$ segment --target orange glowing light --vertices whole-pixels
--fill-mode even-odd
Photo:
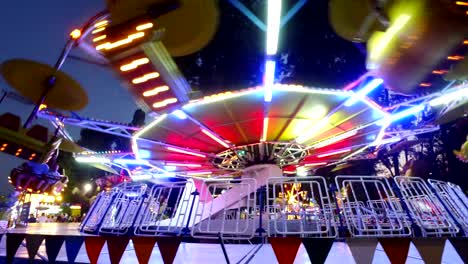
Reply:
[[[110,50],[117,47],[131,43],[133,40],[144,37],[146,33],[142,32],[138,32],[130,35],[129,34],[127,38],[114,42],[114,43],[107,42],[103,44],[96,46],[96,50],[100,50],[104,49],[106,50]]]
[[[71,38],[76,40],[76,39],[80,38],[81,34],[81,30],[77,29],[74,29],[70,34]]]
[[[161,108],[167,106],[169,104],[175,103],[179,100],[176,98],[170,98],[163,100],[159,102],[154,103],[153,106],[155,108]]]
[[[30,192],[34,191],[30,188],[27,188],[28,193],[29,192]]]
[[[143,83],[151,79],[154,79],[159,77],[161,75],[157,72],[150,72],[152,73],[148,73],[140,77],[138,77],[132,80],[133,85],[134,84],[138,84]]]
[[[4,147],[9,146],[7,145],[9,144],[5,143],[1,146]]]
[[[445,70],[433,70],[432,72],[433,74],[442,75],[447,73],[449,71]]]
[[[149,63],[149,59],[147,58],[138,58],[140,59],[136,59],[131,62],[127,64],[122,65],[120,68],[121,71],[123,72],[135,69],[139,66]]]
[[[39,107],[39,111],[40,111],[47,108],[47,105],[45,104],[41,104]]]
[[[102,35],[93,39],[93,42],[97,42],[106,38],[108,36],[104,35]]]
[[[101,32],[105,30],[105,27],[102,27],[98,28],[92,31],[92,34],[95,34]]]
[[[454,55],[452,56],[448,56],[447,58],[448,60],[452,60],[456,61],[464,59],[464,57],[459,55]]]
[[[140,31],[151,28],[153,27],[153,23],[149,22],[150,23],[146,23],[138,26],[136,28],[137,31]]]
[[[466,45],[468,45],[468,40],[464,40],[463,44]],[[468,16],[468,12],[467,10],[467,14]]]
[[[97,28],[107,25],[109,21],[107,20],[103,20],[98,22],[93,26],[96,28]]]
[[[32,156],[30,157],[33,157],[37,155],[34,153],[30,155]]]
[[[456,1],[456,5],[467,6],[468,6],[468,2]]]
[[[429,87],[433,84],[429,83],[422,83],[418,86],[425,87]]]
[[[145,91],[143,94],[144,97],[147,97],[156,95],[162,92],[170,90],[169,89],[169,87],[165,85],[166,86],[162,86],[156,87],[150,90]]]
[[[3,146],[1,149],[0,147],[0,151],[4,151],[5,149]]]

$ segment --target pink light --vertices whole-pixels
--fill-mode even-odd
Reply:
[[[205,155],[193,152],[180,149],[171,147],[167,147],[168,150],[176,152],[185,154],[189,155],[196,156],[204,158],[207,156]]]
[[[213,173],[210,171],[198,171],[196,172],[188,172],[187,175],[191,176],[204,175],[208,175]]]
[[[304,166],[314,166],[325,165],[328,163],[326,162],[313,162],[307,163],[307,162],[302,165]]]
[[[218,143],[226,148],[227,148],[231,147],[225,142],[215,135],[209,131],[205,129],[201,129],[201,130],[204,134],[208,136],[215,141],[218,142]]]
[[[351,137],[356,135],[358,131],[359,130],[356,129],[349,131],[342,134],[338,135],[326,140],[314,145],[312,146],[317,149],[318,148],[324,147],[340,141]]]
[[[172,166],[187,167],[192,168],[201,167],[201,165],[200,164],[196,164],[182,163],[166,163],[167,166]]]
[[[349,149],[344,149],[330,152],[318,155],[317,157],[320,158],[324,157],[331,156],[339,154],[346,153],[351,151],[351,148],[347,148]]]

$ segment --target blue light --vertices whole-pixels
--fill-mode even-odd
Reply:
[[[425,106],[423,105],[419,105],[413,107],[394,114],[381,120],[376,124],[380,125],[389,124],[409,116],[414,115],[424,110]]]
[[[359,99],[363,98],[383,83],[383,80],[379,78],[375,79],[374,79],[367,84],[361,89],[358,91],[349,99],[343,104],[348,107],[349,107],[355,104]]]
[[[151,152],[147,150],[139,150],[138,153],[138,157],[141,159],[147,159],[151,157]]]
[[[176,166],[164,166],[164,169],[169,172],[172,172],[176,170]]]
[[[173,112],[172,113],[177,117],[180,119],[186,119],[187,117],[186,113],[183,111],[179,109],[177,110],[176,110]]]
[[[267,60],[265,65],[264,82],[264,101],[267,102],[271,102],[272,98],[272,87],[274,83],[275,74],[276,62],[272,60]]]

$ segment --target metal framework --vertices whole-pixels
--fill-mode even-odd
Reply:
[[[239,171],[260,160],[266,163],[276,164],[281,167],[298,162],[307,155],[308,152],[305,146],[297,143],[279,142],[264,142],[260,143],[232,148],[217,154],[213,163],[216,167],[227,170],[234,170]]]

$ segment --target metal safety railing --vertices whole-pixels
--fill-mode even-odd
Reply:
[[[196,189],[192,181],[188,181],[185,183],[171,183],[164,185],[157,185],[152,188],[148,196],[143,203],[141,211],[136,222],[135,231],[135,235],[146,236],[154,236],[163,233],[179,234],[183,232],[190,217],[189,213],[191,208],[197,199],[194,193]]]
[[[395,181],[401,191],[403,197],[417,224],[421,229],[423,236],[440,236],[450,234],[455,235],[459,230],[436,195],[422,178],[416,177],[395,176]]]
[[[279,235],[294,234],[318,237],[333,237],[337,236],[337,229],[335,216],[333,212],[335,208],[334,204],[330,197],[327,184],[325,178],[318,176],[302,178],[294,177],[296,178],[277,177],[269,179],[267,187],[267,199],[266,203],[268,220],[268,235]]]
[[[193,237],[200,238],[225,238],[250,239],[254,236],[256,228],[255,222],[258,217],[256,207],[256,197],[257,183],[255,179],[249,178],[248,179],[238,180],[225,179],[204,181],[200,189],[198,202],[194,208],[193,226],[191,230]]]
[[[80,225],[80,231],[88,233],[96,233],[99,229],[103,219],[118,192],[118,188],[114,188],[109,191],[103,191],[97,195],[97,196],[90,209],[84,219]]]
[[[401,202],[395,193],[388,179],[384,177],[374,176],[344,176],[340,175],[335,178],[335,182],[339,189],[337,197],[339,206],[344,217],[349,231],[352,236],[360,237],[405,236],[411,235],[411,231]]]
[[[147,194],[147,185],[145,184],[123,183],[116,188],[116,194],[111,205],[104,216],[102,223],[99,230],[99,233],[106,234],[122,235],[127,233],[133,226],[141,206]]]
[[[190,179],[185,182],[167,183],[149,188],[144,184],[133,184],[125,183],[117,186],[110,191],[99,194],[80,227],[81,232],[116,235],[133,234],[140,236],[181,235],[204,239],[250,239],[254,237],[298,235],[304,237],[344,237],[349,236],[360,237],[443,236],[468,235],[468,199],[459,186],[449,183],[433,180],[425,181],[417,177],[400,177],[389,178],[378,176],[356,176],[340,175],[335,177],[334,183],[329,184],[325,178],[320,176],[300,177],[273,177],[266,180],[264,185],[260,186],[255,178],[227,179]]]
[[[435,193],[445,206],[447,212],[451,214],[452,217],[459,226],[463,231],[465,235],[468,234],[468,200],[464,194],[459,186],[449,183],[437,180],[429,179],[428,181],[431,186],[434,189]]]

